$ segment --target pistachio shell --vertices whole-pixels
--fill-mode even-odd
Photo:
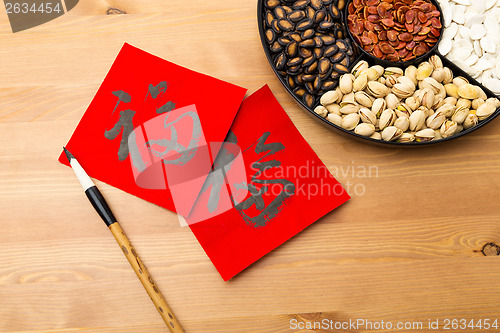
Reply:
[[[372,97],[365,92],[364,91],[360,91],[356,93],[355,92],[354,98],[355,96],[355,101],[361,105],[362,106],[369,108],[371,108],[374,100],[373,97]]]
[[[479,107],[480,106],[485,103],[485,100],[480,98],[473,100],[471,104],[471,108],[477,110]]]
[[[414,134],[408,133],[404,133],[395,141],[398,142],[404,143],[411,142],[415,141],[415,137]]]
[[[443,98],[447,97],[446,96],[446,90],[443,88],[445,87],[433,78],[432,77],[428,77],[419,82],[419,89],[423,89],[427,88],[432,90],[436,95],[441,93],[444,94]]]
[[[405,104],[409,107],[410,107],[411,111],[413,111],[417,109],[421,105],[419,100],[412,96],[413,97],[410,97],[405,100]]]
[[[361,61],[359,61],[353,68],[351,72],[356,78],[362,71],[366,71],[369,67],[369,63],[363,60]]]
[[[436,111],[433,115],[428,118],[427,117],[426,126],[434,130],[440,128],[445,121],[446,121],[446,117],[444,113],[439,111]]]
[[[380,117],[379,128],[381,130],[385,129],[385,128],[393,125],[397,118],[396,114],[393,110],[387,109],[382,113]]]
[[[449,120],[445,122],[442,125],[440,129],[440,133],[443,138],[446,138],[451,136],[455,134],[457,130],[458,125],[455,121],[451,121]]]
[[[398,77],[403,76],[404,73],[402,69],[401,68],[393,67],[389,67],[385,69],[383,74],[385,78],[389,77],[390,76]]]
[[[375,99],[375,100],[373,103],[371,110],[377,117],[380,117],[381,113],[386,109],[386,100],[382,98],[377,98],[379,99]]]
[[[422,130],[421,130],[416,133],[415,134],[415,140],[418,142],[423,142],[432,141],[436,136],[436,135],[433,129],[427,128]]]
[[[357,125],[354,131],[357,134],[364,136],[369,137],[375,133],[375,126],[372,124],[362,123],[358,125]]]
[[[395,110],[397,117],[404,117],[409,118],[412,113],[412,111],[410,107],[406,104],[405,103],[401,103]]]
[[[416,77],[418,81],[421,81],[425,79],[426,78],[431,76],[434,68],[431,64],[427,62],[422,62],[417,69]]]
[[[417,69],[414,65],[407,67],[405,70],[404,76],[409,77],[413,82],[416,86],[418,84],[417,75]]]
[[[356,92],[364,90],[367,86],[368,81],[368,77],[366,73],[362,73],[364,74],[360,74],[354,81],[353,86],[353,91]]]
[[[495,111],[496,110],[495,106],[490,103],[485,103],[479,107],[476,112],[476,114],[479,120],[483,120],[487,118],[492,115]]]
[[[324,106],[331,104],[336,103],[341,100],[342,97],[339,90],[331,90],[333,91],[329,91],[322,95],[320,99],[320,103]]]
[[[384,141],[388,141],[388,142],[396,140],[403,135],[403,131],[400,129],[394,126],[389,126],[382,131],[382,138]]]
[[[346,104],[339,109],[340,113],[344,115],[348,115],[353,113],[357,113],[360,108],[361,107],[357,104],[347,103],[349,104]]]
[[[340,89],[343,94],[347,94],[353,91],[353,86],[354,76],[351,74],[345,74],[340,77],[339,84]]]
[[[458,124],[462,124],[465,120],[466,118],[469,114],[470,109],[464,106],[459,106],[461,107],[457,107],[452,117],[452,121],[456,122]]]
[[[464,129],[468,129],[473,127],[477,125],[479,120],[478,119],[477,115],[473,114],[469,114],[466,118],[463,124]]]
[[[340,105],[335,103],[336,104],[330,104],[325,106],[329,113],[334,114],[341,115],[340,108],[341,108]]]
[[[382,98],[388,95],[390,92],[389,88],[382,84],[376,81],[369,81],[368,84],[367,91],[373,96],[377,98]]]
[[[332,113],[331,113],[326,117],[327,119],[327,120],[336,125],[341,127],[342,125],[342,117],[340,115]]]
[[[435,111],[437,112],[441,112],[447,118],[448,118],[452,117],[456,110],[456,106],[454,105],[448,104],[444,104],[444,105],[440,107]]]
[[[324,118],[328,115],[328,110],[323,106],[317,106],[314,110],[315,113]]]
[[[343,95],[342,100],[339,104],[341,105],[341,107],[345,105],[343,104],[355,104],[354,92],[353,92]]]
[[[445,84],[445,89],[448,96],[453,97],[459,99],[460,97],[458,93],[458,87],[457,85],[452,83]]]
[[[429,60],[429,63],[436,69],[441,69],[443,68],[443,64],[441,59],[440,57],[436,55],[432,55]]]
[[[453,78],[453,73],[451,69],[447,67],[445,67],[444,70],[444,78],[442,82],[443,84],[447,84],[452,82]]]
[[[470,109],[472,105],[472,101],[467,99],[462,98],[460,99],[459,99],[455,105],[456,105],[457,109],[461,107],[466,107],[464,108]]]
[[[391,93],[385,97],[386,105],[386,107],[390,109],[395,109],[400,102],[400,99],[395,95]]]
[[[469,82],[466,78],[462,77],[458,77],[454,78],[452,82],[458,87],[462,86],[463,85],[468,84]]]
[[[382,137],[380,132],[376,132],[371,136],[369,137],[376,140],[382,140]]]
[[[468,99],[473,100],[479,97],[479,92],[476,88],[476,87],[472,85],[467,83],[460,86],[458,88],[457,92],[460,97]]]
[[[360,119],[363,123],[367,123],[369,124],[376,125],[377,123],[377,118],[375,114],[369,109],[365,108],[361,108],[358,112]]]
[[[444,104],[456,105],[458,101],[457,98],[453,97],[450,96],[450,97],[445,98],[443,101]]]
[[[441,83],[445,79],[446,73],[446,72],[444,68],[438,68],[434,70],[431,76],[431,77],[435,79],[436,81]]]
[[[408,130],[409,126],[409,118],[405,117],[400,117],[394,122],[394,126],[400,129],[404,132],[405,132]]]
[[[435,95],[433,90],[428,88],[424,88],[426,89],[423,89],[421,95],[420,93],[420,97],[421,105],[424,106],[429,109],[434,105],[435,99]]]
[[[416,110],[416,111],[412,113],[409,119],[410,123],[409,124],[409,129],[412,131],[418,131],[422,129],[425,123],[425,121],[427,117],[425,111],[420,110]]]
[[[366,73],[369,81],[374,81],[378,79],[381,75],[378,74],[377,70],[373,68],[370,68],[366,70]]]
[[[358,125],[360,118],[359,120],[359,115],[356,113],[351,113],[353,114],[349,114],[343,118],[341,126],[343,128],[347,130],[352,130]]]

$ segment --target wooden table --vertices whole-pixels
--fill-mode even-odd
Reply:
[[[0,10],[0,265],[0,332],[168,332],[165,326],[111,235],[96,217],[71,170],[57,163],[57,158],[99,86],[122,44],[127,42],[176,63],[248,88],[251,93],[267,83],[316,153],[350,191],[353,199],[247,269],[231,281],[224,283],[189,229],[180,227],[173,213],[101,183],[97,182],[187,332],[299,332],[290,328],[293,318],[301,323],[327,319],[340,322],[363,319],[373,322],[423,322],[423,330],[399,330],[403,332],[429,331],[428,321],[441,320],[440,331],[446,319],[494,319],[500,317],[500,248],[494,244],[500,242],[500,119],[467,137],[425,149],[385,149],[356,142],[318,124],[295,104],[274,75],[261,48],[256,20],[256,0],[123,1],[83,0],[71,12],[51,22],[23,32],[12,34],[4,9]],[[349,327],[335,332],[391,331]],[[127,15],[106,15],[123,11]]]

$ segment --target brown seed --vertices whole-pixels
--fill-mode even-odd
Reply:
[[[416,45],[415,41],[412,40],[412,41],[406,44],[406,49],[410,50],[410,51],[414,49]]]
[[[308,39],[303,41],[299,44],[299,45],[304,48],[311,48],[316,46],[316,44],[314,40],[315,39]]]
[[[334,71],[340,74],[345,74],[349,72],[348,68],[342,64],[336,63],[337,64],[333,64],[333,67]]]
[[[337,45],[330,45],[324,49],[324,57],[329,58],[338,53],[339,49]]]
[[[318,76],[316,76],[315,80],[313,82],[313,87],[315,91],[319,91],[320,90],[322,85],[322,81],[320,77]]]
[[[289,31],[293,30],[294,26],[291,22],[285,19],[280,19],[282,20],[278,20],[278,26],[281,30],[285,31]]]
[[[322,57],[324,53],[324,49],[322,48],[315,48],[313,51],[314,54],[318,59]]]
[[[291,13],[290,14],[288,17],[292,22],[298,22],[304,19],[306,15],[305,15],[304,11],[300,10],[296,10]]]
[[[394,41],[398,39],[398,34],[395,30],[391,30],[387,32],[387,37],[389,41]]]
[[[332,90],[336,88],[336,83],[332,80],[328,80],[323,82],[321,89],[326,92]]]
[[[339,19],[340,17],[340,12],[339,8],[332,3],[329,7],[330,14],[334,20]]]
[[[314,81],[315,77],[316,77],[315,75],[307,74],[305,75],[303,75],[303,81],[307,82],[311,82]]]
[[[387,19],[382,19],[381,22],[384,26],[389,27],[394,27],[395,24],[393,20],[391,19],[389,19],[385,18]]]
[[[419,21],[422,23],[428,22],[426,21],[428,20],[426,15],[424,15],[426,14],[422,12],[418,12],[417,16]]]
[[[299,87],[297,88],[293,91],[295,95],[296,95],[301,98],[302,98],[302,97],[306,92],[304,88],[301,88]]]
[[[310,66],[306,68],[305,73],[308,74],[313,74],[317,71],[318,67],[318,62],[316,61],[314,62],[310,65]]]
[[[424,27],[421,29],[422,30],[418,32],[418,35],[423,35],[427,36],[431,31],[430,27]]]
[[[395,49],[389,43],[383,42],[379,44],[380,49],[382,53],[387,54],[395,53]]]
[[[378,43],[378,39],[377,35],[373,32],[369,32],[368,34],[368,38],[372,41],[373,44],[377,44]]]
[[[372,54],[378,58],[382,58],[384,55],[381,51],[379,45],[374,45],[372,53],[374,53]]]
[[[326,11],[322,10],[320,10],[316,12],[313,18],[314,23],[317,24],[318,24],[323,21],[326,17],[327,16]]]
[[[266,7],[270,9],[272,9],[276,7],[280,4],[280,1],[278,0],[267,0],[266,3]]]
[[[434,17],[430,20],[432,25],[432,26],[437,29],[441,29],[442,27],[441,21],[438,18]]]
[[[300,35],[303,40],[304,40],[312,38],[316,33],[314,29],[308,29],[304,31]]]
[[[302,99],[304,103],[305,103],[307,107],[312,108],[314,106],[315,102],[315,98],[310,94],[307,93],[303,95]]]
[[[298,66],[302,63],[303,59],[301,57],[291,58],[287,63],[287,66],[291,67]]]
[[[304,48],[300,47],[299,50],[299,55],[304,58],[308,58],[312,56],[312,51],[310,49],[306,48]]]
[[[304,19],[297,24],[296,29],[298,31],[304,31],[312,27],[314,23],[313,22],[311,19]]]
[[[274,9],[275,18],[276,17],[278,19],[285,19],[287,15],[286,12],[283,7],[279,6]]]
[[[276,41],[277,42],[275,42],[270,46],[270,50],[274,53],[281,52],[283,50],[283,46],[280,43]]]
[[[311,0],[310,3],[310,4],[314,9],[319,10],[323,7],[323,4],[322,0]]]
[[[319,28],[326,31],[327,30],[331,29],[334,25],[334,23],[326,21],[324,21],[319,24]]]
[[[284,54],[282,53],[280,53],[276,58],[275,63],[275,67],[279,70],[283,69],[285,67],[286,63],[286,58]]]
[[[308,66],[312,65],[314,63],[315,59],[315,57],[313,56],[311,56],[309,57],[305,59],[304,58],[303,65],[307,67]]]
[[[416,16],[415,11],[411,10],[410,10],[408,11],[407,11],[405,15],[406,23],[413,23],[414,21]]]
[[[326,35],[321,37],[323,41],[324,45],[330,45],[334,43],[335,43],[335,38],[332,36],[330,36]]]
[[[404,42],[401,42],[394,48],[397,50],[404,49],[406,48],[406,44],[408,43]]]
[[[296,56],[298,52],[298,46],[297,42],[291,42],[286,46],[286,50],[285,52],[288,58],[291,58]]]
[[[266,30],[265,35],[266,41],[270,44],[271,44],[275,41],[276,37],[276,33],[271,29],[267,29],[269,30]]]
[[[325,58],[324,58],[319,61],[318,69],[320,74],[324,74],[328,72],[329,71],[331,67],[331,63],[329,59]]]
[[[293,6],[294,9],[303,9],[308,5],[310,1],[308,0],[299,0],[295,2]]]
[[[271,12],[269,11],[267,11],[266,14],[266,19],[265,17],[266,24],[268,27],[272,27],[272,21],[276,20],[275,19],[275,18]]]
[[[388,40],[388,38],[387,31],[383,30],[378,33],[378,38],[379,40],[384,41]]]
[[[400,34],[398,37],[400,41],[406,42],[410,42],[413,38],[413,36],[409,33],[405,33],[407,32]]]
[[[293,77],[291,76],[287,76],[287,83],[291,89],[295,89],[296,85],[296,83]]]

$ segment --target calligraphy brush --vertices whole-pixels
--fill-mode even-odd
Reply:
[[[83,188],[88,198],[93,206],[110,230],[145,289],[168,327],[171,333],[183,333],[184,331],[160,292],[155,283],[122,229],[105,200],[101,193],[73,155],[64,147],[63,148],[65,153],[72,168]]]

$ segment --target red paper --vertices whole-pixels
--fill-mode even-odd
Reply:
[[[221,149],[217,159],[226,156],[241,157],[246,175],[246,186],[252,193],[245,192],[245,197],[241,198],[242,187],[237,176],[231,173],[241,173],[237,164],[229,164],[223,188],[214,187],[217,182],[209,176],[207,182],[213,181],[200,196],[191,214],[187,219],[193,232],[224,280],[228,280],[257,260],[286,241],[323,216],[348,200],[349,196],[343,188],[334,178],[297,130],[268,87],[265,86],[244,101],[232,126],[227,141],[231,142],[228,147]],[[223,207],[221,213],[203,221],[195,215],[208,216],[210,212],[206,209],[210,194],[219,199],[218,204]],[[232,201],[236,203],[236,208],[226,209]]]
[[[173,211],[179,210],[188,214],[204,182],[204,177],[210,170],[211,165],[210,154],[216,155],[216,151],[208,152],[205,145],[209,142],[222,142],[226,136],[244,97],[246,89],[219,80],[187,69],[145,52],[125,43],[105,79],[83,117],[66,147],[72,152],[89,175],[132,194]],[[145,128],[144,123],[153,118],[163,122],[161,117],[168,115],[170,121],[183,114],[173,115],[178,110],[197,115],[193,117],[183,117],[184,127],[192,129],[176,133],[179,143],[188,148],[195,120],[202,125],[202,131],[197,143],[200,148],[193,161],[202,160],[198,165],[200,178],[190,184],[192,190],[187,192],[182,205],[174,205],[169,188],[154,177],[142,177],[138,167],[132,163],[127,150],[129,133],[137,133],[137,141],[144,145],[140,134]],[[160,138],[147,137],[152,143],[151,151],[158,153],[169,149],[161,145]],[[150,164],[146,161],[144,166],[152,167],[146,171],[150,174],[155,171],[162,172],[162,163]],[[167,141],[174,135],[171,128],[165,123],[164,130]],[[65,155],[61,154],[59,162],[69,165]],[[138,144],[137,156],[143,147]]]

